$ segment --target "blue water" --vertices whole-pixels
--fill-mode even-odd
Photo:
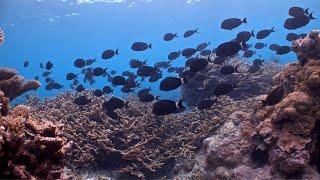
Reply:
[[[269,29],[274,26],[276,31],[262,41],[268,44],[275,43],[282,45],[291,45],[286,39],[286,35],[289,31],[283,28],[283,24],[288,15],[289,8],[293,6],[308,8],[314,12],[314,17],[320,18],[320,4],[318,0],[206,0],[37,0],[0,0],[0,27],[5,31],[6,39],[4,44],[0,48],[0,66],[5,66],[15,68],[27,78],[32,79],[38,74],[41,78],[42,71],[38,63],[51,60],[54,64],[52,77],[58,82],[64,84],[64,90],[69,90],[69,84],[65,79],[66,72],[80,73],[80,70],[73,68],[75,58],[97,58],[98,62],[93,67],[101,66],[116,70],[120,74],[126,70],[131,70],[129,66],[129,59],[136,58],[143,60],[147,59],[148,65],[152,65],[156,62],[166,60],[169,52],[190,47],[195,47],[202,42],[211,42],[209,49],[213,49],[221,43],[233,39],[238,32],[245,30],[251,31],[253,28],[256,32],[262,29]],[[223,20],[230,17],[247,18],[248,23],[230,31],[220,29],[220,25]],[[144,83],[142,87],[152,86],[154,94],[158,94],[163,98],[179,99],[179,89],[165,94],[158,91],[159,82],[151,84]],[[136,41],[152,42],[153,48],[143,52],[134,52],[130,50],[131,44]],[[306,33],[313,29],[320,29],[319,18],[310,22],[306,27],[290,32],[301,33]],[[107,49],[119,49],[119,55],[110,60],[101,60],[101,53]],[[257,52],[251,59],[257,58],[260,53],[262,58],[269,59],[276,56],[275,53],[266,48]],[[296,55],[292,52],[280,57],[280,63],[284,64],[296,60]],[[163,35],[168,32],[177,32],[180,37],[170,42],[163,41]],[[188,39],[182,38],[184,31],[199,28],[199,33]],[[36,92],[41,96],[51,96],[61,91],[45,91],[43,86]],[[93,86],[87,85],[88,88],[101,88],[108,83],[106,79],[98,78],[99,80]],[[173,66],[183,66],[185,61],[183,57],[174,61]],[[23,62],[27,59],[31,62],[28,68],[23,68]],[[118,87],[114,93],[119,96],[123,95]],[[251,39],[250,43],[256,43],[257,39]],[[39,79],[44,84],[44,78]]]

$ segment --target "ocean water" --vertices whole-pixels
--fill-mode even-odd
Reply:
[[[130,69],[129,60],[135,58],[142,60],[147,60],[147,65],[152,65],[157,62],[167,60],[168,53],[190,47],[194,47],[203,42],[210,42],[208,49],[212,50],[222,43],[233,39],[239,31],[257,31],[274,27],[276,32],[261,41],[253,38],[248,43],[253,44],[259,41],[269,44],[289,45],[292,43],[286,40],[286,35],[290,32],[299,33],[307,33],[313,29],[320,29],[320,4],[318,0],[205,0],[0,0],[0,27],[5,33],[5,41],[0,47],[0,66],[15,68],[26,78],[31,79],[38,75],[43,86],[38,89],[36,94],[41,97],[51,97],[58,93],[69,90],[70,81],[66,81],[65,77],[68,72],[79,74],[80,83],[83,80],[80,71],[73,66],[74,60],[78,58],[95,58],[99,61],[91,67],[106,67],[110,70],[116,70],[118,75],[127,70],[136,72],[136,69]],[[297,6],[309,9],[317,19],[311,21],[307,26],[294,30],[286,30],[283,26],[285,20],[288,16],[288,9],[293,6]],[[64,85],[63,89],[58,90],[46,91],[44,79],[41,75],[44,70],[39,67],[40,62],[45,64],[50,59],[54,64],[51,76],[55,81]],[[286,55],[278,56],[267,48],[263,48],[247,62],[259,57],[267,61],[272,58],[277,58],[282,65],[296,60],[296,55],[292,52]],[[180,98],[179,89],[168,92],[159,91],[159,81],[155,83],[143,82],[140,88],[152,87],[152,93],[161,97],[175,100]],[[243,19],[245,16],[248,22],[231,31],[219,28],[221,23],[224,19],[232,17]],[[152,48],[142,52],[135,52],[130,49],[133,42],[140,41],[152,43]],[[107,49],[119,49],[119,55],[109,60],[101,60],[101,53]],[[93,85],[85,84],[86,88],[97,89],[111,84],[104,78],[96,78],[97,82]],[[178,33],[178,37],[168,43],[163,40],[164,34],[169,32]],[[187,30],[199,28],[199,33],[189,38],[183,38],[183,33]],[[172,66],[179,67],[184,66],[185,58],[181,57],[172,62]],[[115,87],[114,96],[128,96],[121,92],[119,87]],[[168,74],[164,69],[163,77],[177,75],[173,73]],[[26,69],[23,65],[25,59],[31,63]],[[17,101],[23,101],[23,95]]]

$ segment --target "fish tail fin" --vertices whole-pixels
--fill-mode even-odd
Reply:
[[[174,37],[178,37],[178,33],[176,33],[175,32]]]
[[[196,28],[195,31],[195,33],[199,33],[199,28]]]
[[[306,7],[305,12],[308,16],[309,14],[310,16],[309,12],[309,8],[307,8]]]
[[[254,52],[253,50],[253,54],[256,54],[256,49]]]
[[[176,104],[177,108],[184,109],[185,107],[183,105],[183,100],[179,100]]]
[[[143,64],[146,64],[147,62],[147,60],[145,60],[144,59]]]
[[[125,103],[125,107],[129,108],[127,107],[129,107],[128,104],[129,106],[129,101],[126,101]]]
[[[274,27],[272,27],[271,30],[271,32],[275,32]]]
[[[187,78],[182,78],[181,80],[182,84],[187,84],[188,82]]]
[[[309,19],[315,19],[317,18],[313,17],[313,13],[312,11],[309,15]]]
[[[245,17],[242,21],[243,23],[247,23],[247,18]]]
[[[155,99],[155,100],[159,100],[160,96],[156,96]]]
[[[119,49],[116,49],[115,52],[116,55],[119,55]]]
[[[255,37],[254,30],[251,31],[251,36],[254,37]]]
[[[210,41],[206,44],[210,45],[211,42]]]
[[[148,48],[149,47],[151,50],[152,48],[152,44],[149,44]]]

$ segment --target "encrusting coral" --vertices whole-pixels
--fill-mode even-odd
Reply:
[[[13,69],[7,68],[0,68],[0,89],[4,94],[7,97],[11,100],[12,100],[24,93],[31,90],[34,90],[40,87],[41,86],[40,82],[39,82],[35,80],[25,80],[25,78],[17,74],[17,71]]]

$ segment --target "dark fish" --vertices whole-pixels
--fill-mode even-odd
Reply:
[[[288,35],[287,33],[286,40],[291,42],[296,40],[300,38],[300,36],[298,34],[294,33],[289,33]]]
[[[76,79],[73,79],[72,86],[73,84],[73,87],[78,85],[79,83],[78,79],[74,78]]]
[[[86,66],[92,65],[92,64],[96,62],[96,61],[95,57],[94,59],[87,59],[86,62]]]
[[[172,33],[166,33],[163,38],[165,42],[166,41],[170,41],[174,39],[176,37],[178,37],[176,32],[175,34]]]
[[[231,42],[227,42],[220,44],[217,48],[216,55],[222,57],[226,57],[231,56],[236,54],[242,49],[246,46],[245,45],[244,43],[240,43],[233,41],[229,41]]]
[[[214,90],[214,95],[219,96],[226,95],[233,91],[234,90],[234,86],[233,84],[223,83],[224,84],[219,84]]]
[[[160,86],[160,90],[165,91],[169,91],[174,90],[178,88],[183,84],[186,84],[187,83],[187,79],[180,78],[174,77],[167,77],[161,81]]]
[[[187,79],[189,79],[195,76],[196,74],[196,72],[192,71],[189,69],[187,70],[182,71],[184,72],[179,73],[179,77]]]
[[[91,103],[91,99],[89,99],[85,96],[83,96],[85,95],[81,96],[75,99],[74,102],[76,104],[80,106],[82,105],[86,105],[90,103]]]
[[[203,58],[198,58],[200,59],[196,59],[196,60],[191,62],[190,65],[190,70],[194,72],[197,72],[202,70],[205,69],[208,64],[208,60]]]
[[[148,44],[144,42],[136,42],[132,44],[131,49],[135,51],[144,51],[149,48],[152,49],[152,44]]]
[[[291,7],[289,10],[289,15],[293,17],[305,16],[303,15],[308,14],[309,14],[308,11],[308,9],[306,9],[304,10],[303,8],[299,7]]]
[[[120,118],[120,116],[113,110],[107,110],[106,113],[108,116],[114,120],[119,120]]]
[[[121,86],[121,90],[120,88],[121,92],[125,93],[129,93],[134,92],[134,89],[124,86],[122,88]]]
[[[198,28],[194,30],[189,30],[184,33],[184,38],[188,38],[195,34],[196,33],[200,33],[198,31],[199,29]]]
[[[112,84],[117,85],[124,85],[126,83],[126,79],[124,77],[120,76],[116,76],[112,78]]]
[[[140,67],[139,67],[137,71],[137,75],[143,77],[148,77],[154,75],[159,71],[154,67],[144,65]]]
[[[207,48],[208,46],[209,44],[210,46],[210,42],[202,42],[204,43],[200,43],[197,47],[197,49],[196,47],[197,51],[201,51]]]
[[[83,59],[79,58],[74,61],[74,66],[78,68],[82,68],[86,65],[86,61]]]
[[[282,99],[284,95],[284,89],[283,85],[278,85],[280,86],[275,87],[268,95],[266,99],[267,100],[262,101],[262,103],[265,107],[266,105],[268,106],[272,106],[278,104]]]
[[[313,13],[309,14],[311,15],[306,15],[300,16],[293,18],[289,18],[285,20],[284,27],[289,30],[294,30],[302,27],[307,25],[308,23],[309,25],[310,20],[317,19],[313,17]]]
[[[117,72],[118,71],[112,70],[110,72],[111,75],[115,75]]]
[[[113,50],[108,49],[110,50],[106,50],[102,53],[101,58],[107,60],[105,59],[109,59],[115,56],[115,55],[119,55],[118,51],[119,51],[117,48],[115,51]]]
[[[153,104],[153,106],[152,113],[156,115],[168,115],[174,113],[178,110],[181,109],[185,109],[185,108],[182,103],[184,102],[181,100],[178,102],[177,103],[173,101],[169,100],[160,100]]]
[[[304,33],[301,33],[299,36],[299,38],[303,38],[302,39],[306,37],[308,34]]]
[[[40,68],[43,69],[44,67],[43,63],[40,63]]]
[[[103,76],[101,75],[105,76],[106,74],[106,72],[107,68],[104,69],[100,67],[97,67],[93,69],[93,75],[96,76]]]
[[[221,64],[227,60],[229,58],[225,57],[222,57],[219,56],[215,57],[215,59],[213,61],[214,64]]]
[[[197,106],[197,109],[201,111],[202,110],[208,109],[212,107],[214,103],[218,102],[215,100],[208,99],[210,100],[205,100],[200,102]]]
[[[244,52],[243,57],[248,58],[252,57],[255,53],[255,51],[249,50],[248,50]]]
[[[170,61],[161,61],[156,63],[155,62],[154,67],[155,67],[159,69],[160,68],[166,69],[171,66]]]
[[[272,51],[277,51],[280,47],[280,45],[276,44],[271,44],[270,46],[269,44],[269,49]]]
[[[29,61],[27,59],[24,63],[24,66],[25,68],[29,66]]]
[[[249,41],[251,37],[255,37],[253,29],[251,32],[247,31],[243,31],[238,33],[236,37],[236,41],[240,43],[241,42],[245,42]]]
[[[169,52],[168,59],[172,61],[173,60],[177,59],[179,56],[180,58],[181,52],[180,50],[176,52],[172,52],[170,54]]]
[[[42,76],[45,77],[49,76],[52,72],[53,71],[46,71],[44,72],[43,72]]]
[[[86,89],[85,88],[82,84],[80,84],[76,87],[76,91],[78,92],[82,92]]]
[[[185,67],[190,67],[192,61],[194,61],[198,59],[194,57],[187,59],[185,63]]]
[[[211,55],[211,50],[205,49],[201,51],[200,54],[202,56],[207,56]]]
[[[77,75],[73,73],[68,73],[66,76],[66,80],[72,80],[78,77],[77,76]]]
[[[197,49],[193,48],[187,48],[182,51],[182,55],[187,58],[193,56],[197,51]]]
[[[148,94],[151,90],[150,86],[149,88],[145,88],[138,91],[137,96],[139,97],[143,95],[144,94]]]
[[[62,89],[63,87],[64,86],[60,84],[55,82],[51,82],[45,86],[45,90]]]
[[[228,66],[223,66],[220,70],[220,74],[225,75],[233,74],[235,72],[235,68],[233,66],[227,65]]]
[[[131,59],[129,63],[130,67],[133,68],[138,68],[145,64],[146,64],[146,60],[142,62],[142,61],[137,60],[139,59]]]
[[[151,76],[150,75],[149,82],[155,82],[162,78],[162,73],[159,72],[155,74]]]
[[[184,67],[177,67],[179,68],[175,68],[175,72],[178,74],[182,73],[185,69]]]
[[[265,29],[258,32],[256,36],[257,39],[263,39],[267,37],[273,32],[275,32],[274,29],[274,27],[270,29]]]
[[[259,59],[255,59],[253,62],[253,66],[262,66],[264,61],[264,60]]]
[[[97,89],[95,90],[94,90],[93,94],[95,95],[93,96],[100,97],[104,94],[102,90],[98,89]]]
[[[275,52],[279,55],[283,55],[289,53],[291,51],[291,47],[289,46],[280,46],[278,50]]]
[[[155,100],[155,99],[158,100],[158,96],[156,97],[149,93],[145,93],[140,96],[139,97],[139,101],[144,102],[151,102]]]
[[[49,77],[46,77],[45,80],[46,83],[53,82],[55,81],[51,78]]]
[[[167,70],[168,73],[171,73],[176,71],[176,67],[169,67]]]
[[[128,71],[124,71],[122,74],[122,76],[129,76],[127,77],[135,79],[137,76],[132,72]]]
[[[39,76],[35,76],[35,78],[34,79],[38,81],[39,81]]]
[[[127,107],[128,106],[128,102],[124,102],[122,99],[115,97],[113,97],[108,100],[109,101],[104,102],[102,106],[104,110],[112,110],[112,111],[114,110],[123,108],[125,106]]]
[[[110,86],[106,86],[101,90],[105,93],[108,94],[113,92],[113,90]]]
[[[267,45],[267,44],[261,42],[258,42],[255,44],[255,48],[257,49],[261,49],[268,46]]]
[[[51,70],[53,67],[53,63],[50,61],[49,60],[46,64],[46,68],[47,70]]]
[[[250,67],[248,71],[250,73],[255,73],[259,71],[261,69],[259,65],[254,65]]]
[[[229,19],[225,19],[221,24],[221,28],[224,29],[231,30],[238,27],[243,23],[247,23],[247,21],[245,17],[243,20],[236,18],[227,18]]]

